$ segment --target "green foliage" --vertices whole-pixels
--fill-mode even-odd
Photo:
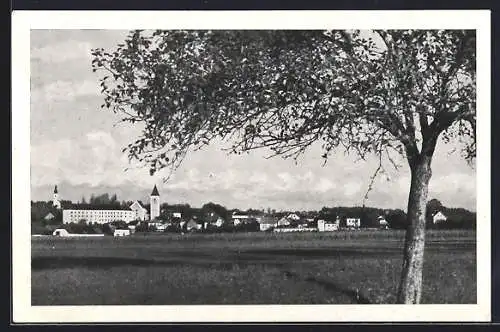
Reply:
[[[114,233],[115,227],[107,223],[106,223],[102,225],[102,233],[104,233],[106,235],[113,235]]]
[[[112,51],[93,49],[93,71],[102,71],[101,91],[105,98],[102,106],[124,115],[123,121],[142,124],[144,134],[125,149],[131,159],[143,160],[153,173],[165,167],[177,167],[189,149],[199,149],[215,140],[225,140],[230,144],[229,151],[239,153],[257,148],[270,148],[272,155],[296,157],[317,141],[323,146],[325,161],[335,147],[342,147],[363,157],[370,152],[389,157],[394,152],[407,156],[410,162],[416,160],[419,153],[432,154],[439,134],[446,140],[456,137],[467,140],[465,151],[470,158],[475,157],[475,31],[411,30],[371,31],[368,36],[355,31],[159,31],[131,31],[125,42]]]
[[[111,225],[117,229],[128,229],[128,223],[122,220],[117,220],[115,221],[110,222],[110,226]]]
[[[195,216],[199,215],[200,209],[196,208],[192,208],[189,204],[173,204],[163,203],[160,207],[160,214],[159,218],[162,222],[171,223],[176,223],[180,222],[180,218],[172,216],[175,213],[180,213],[183,220],[188,220]]]
[[[228,210],[223,206],[222,205],[211,202],[204,204],[201,209],[201,213],[205,217],[203,218],[209,222],[215,221],[217,220],[212,220],[218,216],[222,217],[225,221],[229,220],[231,216]],[[214,215],[212,217],[211,214],[213,211]]]
[[[62,223],[62,215],[61,210],[54,207],[52,201],[36,201],[38,202],[31,201],[31,222],[41,222],[45,224],[58,224]],[[44,219],[50,212],[56,217],[52,220],[48,220]]]
[[[81,222],[77,223],[70,223],[62,225],[61,227],[65,229],[70,233],[77,234],[91,234],[102,233],[102,226],[95,224],[97,225],[90,225],[85,222]]]
[[[260,231],[260,226],[256,219],[254,218],[251,218],[243,220],[243,222],[236,226],[232,227],[232,229],[236,232],[255,232]]]
[[[31,225],[31,234],[33,235],[37,234],[42,235],[52,235],[52,230],[42,223],[40,222],[32,222]]]
[[[179,166],[188,151],[200,149],[214,141],[224,141],[229,144],[228,150],[237,154],[259,148],[271,150],[271,155],[297,158],[313,144],[321,144],[324,163],[337,147],[355,153],[363,160],[368,153],[378,155],[379,163],[369,187],[369,191],[377,174],[385,168],[383,160],[387,160],[397,169],[393,154],[405,156],[412,171],[412,189],[408,209],[409,227],[399,301],[418,303],[421,289],[421,263],[415,265],[416,271],[408,264],[413,254],[416,262],[423,262],[423,254],[425,218],[420,218],[431,174],[431,162],[438,139],[462,141],[464,156],[471,162],[476,156],[476,36],[474,30],[376,30],[362,33],[358,31],[292,31],[288,30],[248,31],[225,30],[209,31],[155,31],[151,34],[135,29],[115,51],[93,50],[92,70],[104,73],[100,80],[101,91],[104,97],[103,107],[123,115],[123,121],[141,124],[143,131],[140,137],[125,148],[130,159],[136,159],[148,166],[151,175],[166,167],[173,169]]]
[[[386,220],[388,223],[390,228],[393,229],[407,229],[408,227],[408,222],[407,217],[405,212],[399,209],[398,210],[390,211],[386,216]]]
[[[89,204],[94,205],[111,205],[120,206],[120,202],[118,201],[116,193],[110,196],[107,192],[103,194],[95,196],[96,195],[92,194],[89,201]],[[84,203],[84,198],[82,198],[82,203]]]

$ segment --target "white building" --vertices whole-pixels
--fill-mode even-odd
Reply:
[[[50,211],[44,218],[44,220],[49,221],[54,219],[55,217]]]
[[[271,216],[263,216],[259,221],[259,230],[262,231],[266,231],[277,226],[277,219]]]
[[[135,201],[130,207],[131,210],[135,212],[135,220],[138,220],[143,221],[147,220],[148,212],[147,214],[147,209],[146,209],[137,201]]]
[[[203,227],[204,226],[196,222],[192,219],[188,221],[186,225],[186,230],[188,231],[197,230],[201,230]]]
[[[121,221],[130,222],[136,220],[142,221],[147,220],[147,210],[136,200],[128,209],[114,208],[100,208],[90,205],[81,205],[71,209],[63,209],[62,218],[64,224],[73,223],[77,223],[83,220],[87,223],[94,223],[103,224],[115,221]],[[57,184],[54,190],[53,202],[54,206],[61,206],[58,197]],[[158,192],[155,185],[152,195],[156,193],[159,199]],[[159,200],[158,198],[157,209],[159,212]]]
[[[236,226],[242,223],[246,220],[250,218],[250,216],[248,215],[238,214],[237,212],[233,212],[232,217],[231,215],[231,220],[234,226]]]
[[[115,231],[114,229],[114,234],[112,234],[116,237],[123,236],[129,236],[131,234],[129,229],[116,229]]]
[[[95,223],[102,224],[109,223],[115,221],[123,221],[127,222],[127,223],[136,219],[136,212],[132,210],[128,209],[127,210],[121,209],[108,210],[92,209],[64,209],[63,212],[63,224],[73,223],[77,223],[83,220],[87,223]]]
[[[361,222],[360,218],[346,218],[346,227],[351,228],[360,228],[361,224]]]
[[[61,204],[59,200],[58,193],[58,189],[56,184],[54,189],[53,196],[53,206],[57,208],[57,209],[61,209]]]
[[[289,226],[291,223],[286,217],[282,217],[284,218],[279,219],[277,223],[277,226]]]
[[[259,230],[262,231],[266,231],[274,227],[275,227],[276,224],[274,223],[269,223],[265,222],[267,223],[260,223],[259,226]]]
[[[448,219],[447,218],[440,210],[433,215],[433,223],[435,224],[439,223],[444,222]]]
[[[68,237],[104,237],[104,234],[80,234],[70,233],[65,229],[61,229],[63,228],[54,230],[53,235],[53,236]]]
[[[386,217],[380,216],[378,218],[379,227],[382,228],[387,228],[389,227],[388,223],[385,218]]]
[[[319,219],[318,222],[318,231],[321,232],[325,232],[338,231],[339,229],[339,220],[338,218],[335,222],[323,220],[324,219]]]
[[[155,184],[152,192],[150,196],[150,220],[154,220],[156,218],[160,216],[160,196],[157,188]]]
[[[53,235],[56,236],[69,236],[69,234],[67,230],[65,229],[56,229],[55,231],[54,229]]]

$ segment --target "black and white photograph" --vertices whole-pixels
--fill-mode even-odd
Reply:
[[[140,13],[15,13],[12,20],[19,37],[13,47],[13,117],[13,240],[14,310],[20,320],[44,321],[320,321],[489,320],[490,308],[489,55],[489,14],[485,11],[458,12],[279,12],[267,13],[176,12]]]

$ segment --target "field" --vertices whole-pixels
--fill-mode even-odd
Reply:
[[[32,237],[32,305],[170,305],[193,304],[317,304],[394,303],[402,262],[403,233],[399,231],[354,231],[350,232],[281,234],[270,233],[202,234],[136,234],[130,237],[74,238]],[[476,303],[476,234],[472,231],[429,231],[427,237],[422,303]]]

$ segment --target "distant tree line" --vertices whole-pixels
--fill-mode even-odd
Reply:
[[[400,223],[404,221],[400,218],[406,218],[406,214],[401,210],[384,209],[369,207],[364,207],[357,206],[353,207],[331,207],[333,208],[323,207],[319,212],[319,217],[328,220],[334,220],[338,217],[340,220],[340,227],[345,226],[347,218],[360,218],[362,228],[372,228],[380,226],[378,220],[379,216],[383,216],[390,223],[388,218],[392,220],[393,224],[390,228],[400,228]]]
[[[407,229],[407,219],[405,211],[398,209],[383,209],[368,207],[334,207],[332,208],[324,207],[318,213],[318,217],[333,221],[338,215],[341,223],[345,223],[346,218],[361,218],[361,227],[369,228],[378,226],[378,217],[383,216],[388,223],[389,227],[393,229]],[[426,210],[426,227],[430,229],[476,229],[476,213],[463,208],[450,208],[445,206],[438,200],[434,198],[428,202]],[[445,222],[435,224],[433,221],[433,215],[438,212],[443,213],[447,219]]]
[[[458,228],[465,229],[476,229],[476,213],[470,211],[463,208],[449,208],[444,206],[439,200],[435,199],[431,199],[427,204],[426,213],[426,224],[427,228],[446,229],[454,229]],[[447,219],[445,222],[439,223],[434,224],[433,220],[433,216],[436,212],[440,212],[444,214]]]
[[[278,211],[267,208],[267,213],[278,219],[285,217],[291,213],[295,213],[303,218],[334,220],[338,217],[344,226],[346,218],[361,218],[361,227],[370,228],[379,226],[378,216],[383,216],[391,229],[407,229],[406,212],[400,209],[384,209],[369,207],[356,206],[354,207],[324,207],[319,211]],[[231,220],[233,213],[253,215],[253,216],[265,214],[266,210],[252,209],[243,210],[235,209],[229,209],[222,205],[209,201],[200,208],[195,208],[187,204],[176,204],[162,203],[160,221],[174,223],[168,231],[185,231],[179,227],[181,219],[175,221],[172,217],[174,212],[181,213],[182,221],[188,221],[192,219],[207,221],[210,225],[219,216],[227,222]],[[426,228],[451,228],[476,229],[476,213],[462,208],[446,208],[438,199],[432,199],[427,203],[426,216]],[[33,230],[41,231],[45,226],[62,224],[62,210],[56,209],[51,201],[31,201],[31,221]],[[76,205],[67,200],[61,200],[62,207],[67,209],[74,207],[93,209],[98,208],[105,208],[114,209],[127,208],[134,202],[130,201],[119,201],[117,195],[105,193],[100,195],[91,195],[88,202],[84,196]],[[220,228],[214,228],[213,231],[256,231],[260,228],[258,222],[254,219],[249,219],[239,225],[230,227],[226,225]],[[75,224],[68,231],[88,232],[97,231],[95,224],[92,228],[80,229],[87,223],[83,220],[81,223]],[[445,223],[433,224],[433,214],[440,211],[448,218]],[[137,231],[153,231],[154,229],[143,223],[137,223]],[[45,218],[50,212],[54,218]],[[147,210],[150,205],[141,203]]]

